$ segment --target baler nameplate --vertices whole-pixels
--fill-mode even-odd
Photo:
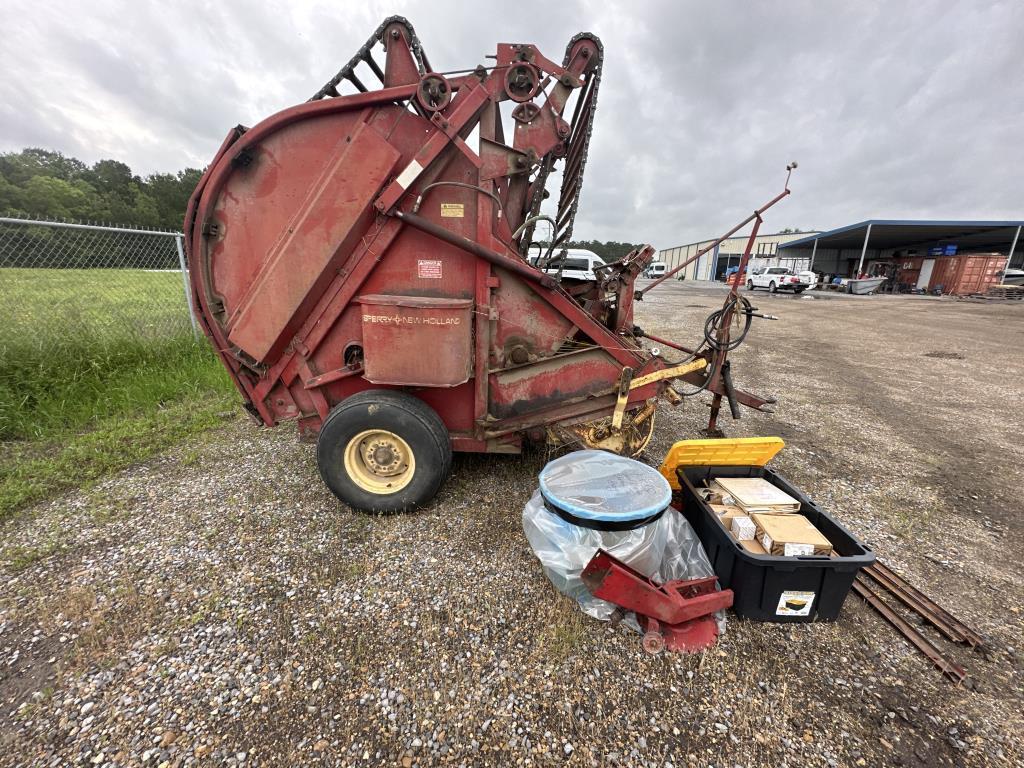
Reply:
[[[372,383],[403,386],[454,387],[470,379],[472,364],[472,331],[473,303],[471,299],[458,299],[409,296],[365,295],[355,299],[361,306],[362,329],[365,364],[364,378]]]
[[[329,162],[294,217],[284,223],[281,234],[270,250],[264,265],[246,294],[230,324],[229,340],[258,361],[263,362],[282,348],[296,328],[297,319],[305,316],[335,274],[332,268],[346,258],[365,232],[359,223],[372,209],[373,200],[397,164],[401,154],[369,126],[361,123],[351,137],[341,137]],[[331,232],[344,233],[339,241]]]

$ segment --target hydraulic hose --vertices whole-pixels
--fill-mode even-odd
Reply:
[[[751,326],[753,308],[746,297],[738,295],[728,299],[723,308],[712,313],[707,317],[704,327],[704,335],[705,343],[716,351],[730,351],[736,349],[744,340]],[[738,311],[745,316],[743,327],[737,336],[724,343],[719,342],[717,338],[718,333],[723,327],[722,322],[725,317],[731,318],[737,310],[739,304]]]

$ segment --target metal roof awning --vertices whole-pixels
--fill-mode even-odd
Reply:
[[[992,249],[1001,251],[1009,248],[1024,221],[943,221],[921,220],[868,220],[779,245],[778,250],[807,249],[815,247],[837,249],[861,249],[869,235],[871,249],[899,249],[939,242],[955,243],[960,251]]]

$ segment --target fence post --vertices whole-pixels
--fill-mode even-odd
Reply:
[[[199,339],[199,332],[195,317],[193,304],[183,247],[183,235],[178,235],[174,237],[176,245],[182,277],[185,296],[187,304],[192,331],[195,338]]]

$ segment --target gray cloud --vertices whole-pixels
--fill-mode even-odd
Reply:
[[[786,162],[800,160],[791,196],[768,215],[765,227],[827,228],[870,217],[949,218],[1019,218],[1024,215],[1020,179],[1024,151],[1019,136],[1024,110],[1024,73],[1019,44],[1024,8],[1020,2],[790,2],[778,4],[671,2],[362,3],[156,3],[107,0],[42,4],[0,0],[6,18],[17,18],[0,50],[0,150],[40,144],[90,161],[115,156],[143,174],[206,164],[231,126],[254,123],[278,109],[303,101],[345,62],[384,16],[399,12],[412,20],[435,67],[448,70],[481,64],[497,42],[530,41],[558,61],[570,36],[584,28],[601,36],[605,45],[605,73],[576,235],[601,239],[644,240],[666,247],[719,233],[780,189]]]

